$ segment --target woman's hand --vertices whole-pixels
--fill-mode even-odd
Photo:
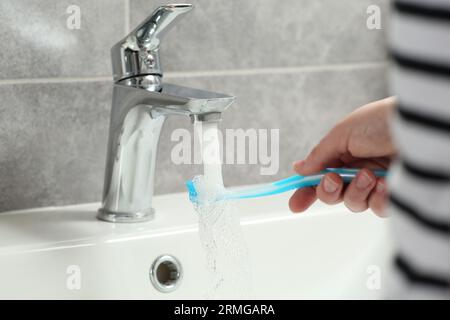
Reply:
[[[368,104],[356,110],[332,129],[309,154],[306,159],[294,163],[294,170],[301,175],[309,175],[314,174],[328,167],[366,168],[360,171],[357,176],[349,185],[345,186],[339,175],[335,173],[327,173],[317,188],[305,188],[297,190],[290,199],[289,203],[290,209],[294,212],[303,212],[318,198],[328,204],[334,204],[344,201],[345,205],[353,212],[360,212],[370,208],[379,216],[383,216],[383,211],[387,195],[386,184],[384,178],[378,178],[368,169],[387,169],[393,156],[396,152],[391,137],[389,126],[389,118],[395,106],[395,98],[391,97]]]

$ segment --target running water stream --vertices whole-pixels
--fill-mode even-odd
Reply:
[[[194,206],[199,216],[199,236],[206,255],[207,267],[211,277],[210,285],[205,297],[209,299],[232,298],[236,299],[243,298],[251,298],[252,287],[251,282],[250,266],[247,248],[240,225],[239,216],[235,204],[231,201],[214,201],[218,194],[225,192],[222,175],[222,165],[220,151],[220,143],[217,122],[203,122],[195,121],[194,126],[194,132],[199,142],[204,170],[204,176],[197,176],[193,179],[198,195],[198,203]]]

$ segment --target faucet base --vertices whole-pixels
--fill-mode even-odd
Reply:
[[[98,210],[97,219],[108,222],[119,223],[130,223],[150,221],[154,218],[155,212],[153,208],[151,208],[148,210],[136,212],[135,213],[115,212],[109,211],[102,208]]]

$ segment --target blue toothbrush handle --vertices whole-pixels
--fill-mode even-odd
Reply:
[[[336,173],[341,176],[341,177],[345,183],[348,183],[352,181],[356,176],[360,170],[360,169],[337,168],[328,168],[321,172],[322,175],[325,175],[327,173],[333,172]],[[386,177],[387,175],[387,171],[378,169],[379,170],[372,170],[372,171],[376,177]]]
[[[269,185],[254,189],[244,190],[235,193],[231,192],[224,197],[230,199],[254,198],[273,195],[301,188],[319,185],[321,180],[326,173],[333,172],[341,176],[341,177],[345,183],[351,182],[360,170],[361,169],[335,168],[328,168],[315,175],[305,176],[295,175],[275,182]],[[387,171],[383,170],[373,170],[372,172],[378,177],[387,177]]]
[[[320,183],[321,178],[327,173],[333,172],[339,175],[343,178],[344,182],[349,182],[356,176],[360,169],[350,168],[327,168],[319,173],[320,174],[309,176],[294,175],[292,176],[272,183],[276,186],[284,185],[289,184],[300,181],[307,178],[315,176],[319,178],[317,184]],[[387,177],[387,170],[373,170],[372,172],[378,177]]]

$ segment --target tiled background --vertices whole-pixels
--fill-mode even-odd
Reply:
[[[355,108],[367,102],[386,96],[384,33],[388,0],[195,0],[196,9],[187,15],[167,36],[162,46],[161,53],[166,81],[236,95],[238,101],[225,113],[221,128],[280,128],[280,171],[276,177],[259,176],[259,165],[226,165],[224,171],[226,185],[261,182],[291,174],[291,162],[303,157],[331,125]],[[111,46],[163,1],[157,0],[1,0],[0,5],[0,192],[0,211],[33,207],[99,201],[101,196],[112,85],[109,52]],[[183,190],[185,180],[199,172],[199,166],[175,165],[170,161],[170,151],[174,144],[170,139],[171,130],[181,127],[191,130],[189,119],[175,117],[168,120],[163,130],[157,166],[156,193],[163,193]],[[367,7],[372,4],[379,5],[383,11],[383,30],[366,29]],[[81,30],[66,28],[67,9],[72,4],[81,8]]]

